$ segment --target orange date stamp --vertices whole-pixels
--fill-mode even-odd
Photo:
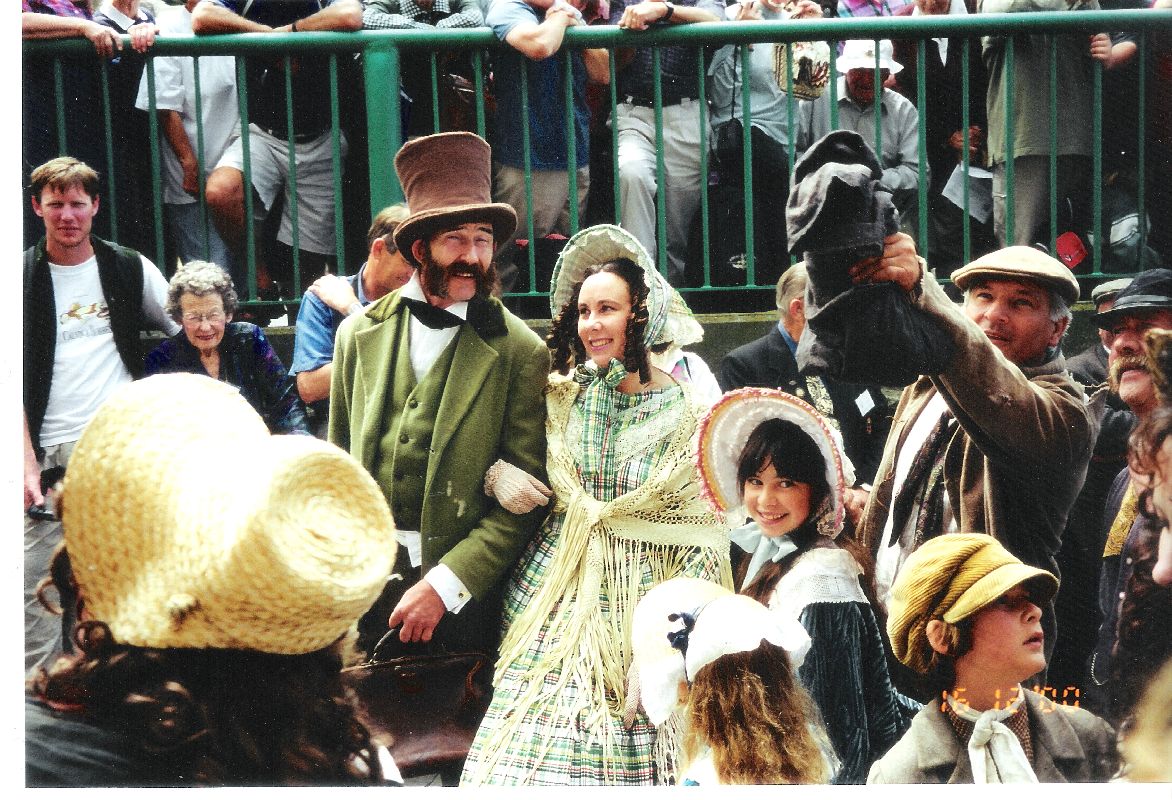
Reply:
[[[1055,687],[1034,685],[1030,690],[1042,697],[1041,712],[1046,713],[1080,707],[1080,688],[1071,685],[1061,689]],[[995,690],[993,710],[1007,709],[1017,703],[1022,687],[1018,686],[1006,692]],[[946,711],[950,696],[954,701],[967,704],[964,687],[958,687],[951,691],[946,690],[942,693],[941,712]]]

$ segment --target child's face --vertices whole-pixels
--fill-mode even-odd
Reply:
[[[1009,590],[973,617],[972,648],[956,659],[957,674],[981,675],[988,679],[998,680],[1006,685],[1016,684],[1045,668],[1044,638],[1040,621],[1042,612],[1039,606],[1032,601],[1027,590],[1020,585]]]
[[[763,535],[771,538],[784,535],[796,529],[808,518],[810,511],[811,488],[809,484],[795,481],[778,475],[772,463],[767,462],[757,474],[747,479],[743,487],[744,501],[748,514],[760,527]]]

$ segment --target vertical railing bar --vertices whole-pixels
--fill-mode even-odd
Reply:
[[[1136,152],[1137,174],[1137,202],[1139,233],[1139,247],[1137,251],[1137,260],[1134,268],[1137,272],[1142,268],[1144,255],[1146,251],[1148,232],[1148,216],[1146,208],[1146,118],[1147,114],[1146,103],[1146,88],[1148,41],[1148,31],[1141,31],[1138,38],[1137,69],[1138,74],[1137,93],[1137,148]]]
[[[53,61],[53,77],[54,81],[55,117],[58,151],[58,155],[65,155],[67,151],[67,132],[65,120],[63,69],[60,56],[54,56]]]
[[[430,87],[431,91],[433,131],[438,133],[441,129],[441,123],[439,89],[438,71],[437,54],[433,49],[429,54]]]
[[[616,51],[611,47],[608,51],[609,91],[611,141],[612,181],[614,197],[614,219],[616,224],[621,224],[622,215],[621,186],[619,172],[619,131],[617,110],[618,96],[617,84]]]
[[[484,90],[485,86],[484,79],[483,52],[476,49],[472,54],[474,83],[475,89],[475,100],[476,126],[478,135],[484,138],[486,134],[486,118],[484,96]]]
[[[285,96],[289,176],[287,182],[286,197],[287,211],[290,215],[292,231],[293,289],[294,297],[300,297],[300,258],[299,197],[297,189],[296,146],[293,122],[292,99],[292,59],[290,55],[284,55]]]
[[[667,260],[665,162],[663,124],[662,81],[661,52],[659,47],[653,47],[652,52],[655,139],[656,149],[656,264],[661,274],[668,275]]]
[[[881,79],[880,52],[879,40],[874,41],[873,95],[872,106],[875,135],[875,151],[881,167],[885,167],[883,152],[882,121],[882,114],[884,87]]]
[[[171,274],[170,265],[166,264],[164,247],[161,160],[160,148],[160,138],[156,91],[155,56],[149,55],[145,64],[148,93],[148,135],[152,183],[152,217],[155,240],[155,263],[165,276]]]
[[[920,252],[926,256],[930,253],[928,223],[928,181],[924,178],[931,173],[927,153],[926,128],[927,113],[926,104],[926,39],[919,39],[916,44],[917,50],[916,81],[917,88],[916,105],[918,114],[917,137],[917,147],[919,163],[919,177],[917,181],[918,194],[917,199],[918,218],[917,222],[919,234]],[[968,142],[967,123],[963,126],[964,144],[967,149]],[[968,75],[962,68],[962,84],[968,80]],[[966,96],[962,86],[962,98]]]
[[[794,133],[796,129],[795,125],[796,103],[794,95],[794,81],[793,44],[787,41],[785,44],[787,69],[786,74],[787,130],[788,169],[790,181],[792,179],[796,157],[796,137]],[[796,256],[787,254],[789,263],[793,265],[797,260]],[[788,234],[786,238],[788,248]],[[786,224],[783,219],[782,224]]]
[[[1047,36],[1049,67],[1048,85],[1049,127],[1049,173],[1048,177],[1049,195],[1049,253],[1057,257],[1056,243],[1058,234],[1057,210],[1058,204],[1058,164],[1057,99],[1057,51],[1058,37],[1054,35]]]
[[[240,114],[242,153],[243,189],[245,217],[245,262],[248,300],[254,301],[258,298],[254,208],[254,204],[251,177],[250,124],[248,109],[248,97],[246,60],[244,56],[236,56],[238,102]]]
[[[103,127],[107,166],[107,181],[111,239],[117,242],[119,238],[118,227],[118,194],[116,186],[116,175],[113,145],[112,120],[112,113],[109,84],[108,64],[103,58],[100,62],[100,78],[103,118]]]
[[[970,215],[970,180],[971,160],[970,156],[971,140],[970,130],[972,123],[970,115],[971,96],[970,71],[971,58],[970,38],[966,36],[962,40],[961,56],[962,88],[962,127],[963,131],[962,168],[964,178],[962,186],[962,213],[962,257],[964,265],[972,261],[972,219]]]
[[[205,135],[201,82],[200,57],[196,55],[193,59],[193,79],[195,99],[196,131],[196,152],[198,179],[199,224],[203,248],[202,255],[205,260],[210,258],[211,247],[210,242],[210,227],[211,222],[207,207],[206,196],[205,166],[206,162]],[[220,265],[226,269],[228,265]]]
[[[342,180],[341,131],[340,121],[338,57],[337,53],[330,53],[329,60],[330,108],[331,116],[331,144],[332,174],[334,193],[334,214],[336,273],[340,275],[347,275],[345,260],[344,209]],[[295,298],[301,298],[300,275],[295,277]],[[346,54],[352,59],[354,54]]]
[[[703,275],[702,285],[706,288],[711,287],[711,262],[710,245],[711,239],[709,211],[710,207],[709,188],[709,144],[708,140],[709,126],[707,102],[697,102],[699,114],[700,152],[700,202],[702,267]],[[699,98],[707,98],[706,74],[706,65],[704,55],[704,46],[700,44],[697,48],[698,54],[697,62],[698,70],[697,82]]]
[[[1104,236],[1102,212],[1103,162],[1102,143],[1103,139],[1102,96],[1103,64],[1093,59],[1092,64],[1092,230],[1094,234],[1092,238],[1092,274],[1099,276],[1102,270],[1102,260],[1109,232]],[[1051,69],[1056,75],[1057,61],[1056,37],[1052,37],[1055,43],[1052,53]],[[1052,97],[1056,106],[1056,77],[1051,81],[1054,85]],[[1057,137],[1055,132],[1052,148],[1056,151],[1056,141]],[[1051,191],[1056,192],[1056,179]]]
[[[1005,73],[1007,82],[1004,107],[1005,119],[1004,128],[1005,176],[1004,225],[1006,244],[1013,245],[1015,232],[1014,217],[1015,196],[1014,185],[1014,122],[1016,85],[1015,64],[1015,38],[1011,35],[1006,41]]]
[[[756,286],[753,199],[751,118],[751,82],[750,45],[743,44],[738,46],[738,57],[741,65],[742,137],[743,162],[742,167],[744,214],[746,286]]]
[[[523,165],[524,188],[526,209],[525,220],[526,237],[528,241],[527,254],[527,265],[529,280],[529,295],[536,292],[536,244],[534,237],[532,170],[532,159],[531,148],[532,144],[530,102],[529,68],[523,57],[517,53],[511,53],[506,56],[518,59],[522,65],[520,72],[521,82],[521,104],[519,125],[522,131]]]
[[[567,198],[569,213],[569,226],[571,235],[577,232],[579,227],[577,194],[578,196],[577,165],[576,128],[577,121],[574,114],[574,71],[573,52],[569,47],[563,47],[564,67],[563,73],[564,81],[564,117],[566,135],[567,189]],[[531,284],[531,292],[537,292],[536,284]]]
[[[838,98],[838,80],[837,57],[837,49],[838,41],[828,42],[830,59],[829,62],[829,73],[828,86],[830,93],[830,126],[831,130],[837,130],[839,127]]]
[[[379,209],[403,199],[402,189],[393,166],[393,158],[402,141],[400,78],[400,51],[393,42],[380,42],[365,48],[363,60],[363,76],[366,108],[369,169],[370,215],[372,219]]]

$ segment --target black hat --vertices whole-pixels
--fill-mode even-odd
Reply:
[[[1105,328],[1113,324],[1120,317],[1139,311],[1151,309],[1172,309],[1172,270],[1160,268],[1139,272],[1131,282],[1116,295],[1115,302],[1111,309],[1094,315],[1093,319],[1098,327]]]

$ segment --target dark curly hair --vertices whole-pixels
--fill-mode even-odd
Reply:
[[[28,687],[30,695],[53,708],[118,730],[136,745],[144,773],[133,777],[137,786],[366,785],[381,782],[381,769],[368,731],[358,720],[340,678],[341,657],[336,646],[301,655],[284,655],[232,649],[146,648],[119,643],[103,621],[89,620],[78,623],[72,632],[73,653],[60,658],[49,669],[41,668]],[[54,556],[50,573],[65,606],[81,606],[63,546]]]
[[[553,352],[553,368],[562,375],[566,374],[575,366],[586,360],[586,353],[577,331],[579,293],[586,278],[599,273],[611,273],[623,280],[629,288],[632,312],[627,324],[625,336],[624,365],[628,372],[638,372],[641,383],[648,383],[651,378],[649,359],[644,341],[644,334],[648,321],[647,301],[649,290],[641,267],[629,258],[618,258],[587,269],[581,280],[573,285],[570,298],[552,321],[551,331],[547,337],[547,344]]]

